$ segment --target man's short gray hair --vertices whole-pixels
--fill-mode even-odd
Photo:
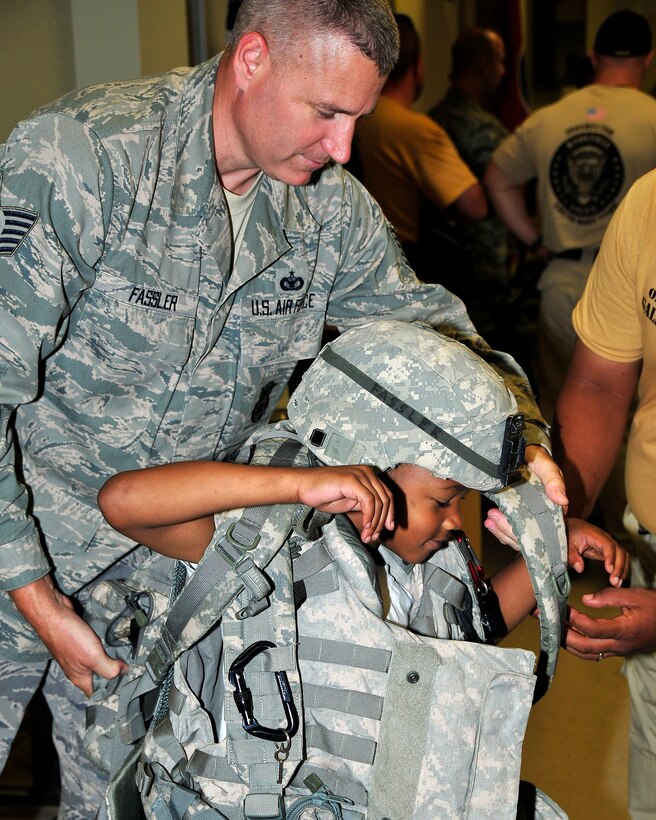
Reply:
[[[330,33],[342,35],[367,58],[374,62],[381,77],[387,76],[398,58],[399,50],[399,33],[388,0],[244,0],[235,21],[227,51],[231,51],[242,36],[249,31],[256,31],[263,35],[272,50],[273,56],[283,58],[294,47],[298,47],[299,39]]]

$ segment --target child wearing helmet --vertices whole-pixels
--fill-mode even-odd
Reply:
[[[304,376],[288,405],[289,421],[281,425],[294,432],[317,457],[317,466],[309,469],[256,466],[229,462],[181,462],[122,473],[109,480],[99,494],[99,505],[110,524],[139,543],[170,556],[194,562],[199,560],[213,535],[215,514],[241,507],[297,501],[329,514],[345,514],[365,544],[382,544],[408,564],[420,564],[448,543],[451,533],[462,529],[460,503],[469,490],[493,493],[511,481],[520,461],[521,417],[516,415],[516,401],[497,373],[470,349],[422,324],[388,320],[376,322],[348,331],[326,346]],[[503,585],[502,605],[510,629],[535,605],[521,560],[501,572],[494,583]],[[584,542],[585,556],[603,560],[613,585],[620,585],[627,572],[626,553],[609,539],[601,548]],[[506,601],[505,587],[513,592]],[[501,581],[508,574],[512,582]]]
[[[413,667],[400,678],[417,695],[449,653],[429,643],[442,637],[485,642],[490,630],[476,587],[490,589],[462,534],[461,500],[470,489],[495,494],[517,478],[523,456],[522,423],[512,396],[496,373],[469,349],[423,325],[386,320],[350,330],[326,346],[304,376],[288,405],[289,420],[276,426],[272,435],[294,437],[313,455],[310,468],[203,462],[169,464],[117,475],[102,488],[98,502],[110,525],[156,551],[193,564],[201,560],[227,510],[298,502],[333,516],[314,541],[291,544],[289,562],[268,570],[275,587],[293,564],[296,632],[275,627],[297,649],[305,726],[305,739],[294,746],[291,727],[265,730],[284,734],[274,757],[280,765],[276,788],[264,763],[253,795],[225,774],[227,764],[249,773],[262,748],[234,762],[254,721],[230,722],[222,695],[212,721],[179,715],[183,707],[203,712],[204,703],[180,672],[173,684],[175,742],[159,741],[159,724],[150,737],[150,760],[160,761],[174,748],[183,748],[191,764],[194,750],[217,755],[216,777],[185,775],[185,794],[198,790],[204,805],[235,808],[272,792],[291,803],[276,816],[300,817],[298,804],[329,807],[333,817],[392,816],[507,816],[516,803],[521,741],[535,682],[522,692],[522,709],[488,703],[499,725],[489,741],[503,752],[494,760],[480,748],[475,763],[456,754],[477,731],[476,715],[460,737],[456,699],[480,701],[475,670],[488,665],[468,656],[458,668],[467,678],[466,691],[424,690],[425,713],[410,701],[404,725],[393,725],[407,698],[394,683],[394,659],[388,673],[370,658],[380,649],[394,657],[411,658]],[[537,605],[531,579],[521,554],[491,579],[501,605],[495,637],[512,628]],[[222,620],[223,644],[238,709],[245,708],[243,670],[261,652],[286,647],[257,640],[243,651],[235,649],[235,625]],[[603,560],[615,584],[621,584],[627,565],[625,553],[611,541],[585,548],[586,554]],[[164,771],[164,792],[150,786],[143,796],[147,817],[159,817],[155,808],[178,769],[177,764]],[[493,693],[503,679],[516,696],[524,685],[504,659],[490,679]],[[305,781],[291,780],[297,769],[308,765],[320,775],[317,797],[303,797]],[[216,679],[227,677],[222,662],[207,651],[203,654],[203,679],[213,678],[206,665],[215,663]],[[472,769],[480,769],[482,789],[467,786]],[[381,719],[369,713],[373,701],[385,702]],[[446,742],[450,751],[444,758],[433,743]],[[532,678],[532,663],[521,660],[527,678]],[[403,756],[398,761],[385,764],[387,754]],[[485,777],[493,777],[494,789],[485,789]],[[440,710],[435,691],[447,706]],[[406,730],[406,745],[397,741]]]

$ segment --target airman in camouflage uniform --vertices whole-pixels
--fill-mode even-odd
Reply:
[[[470,342],[505,372],[531,425],[529,441],[546,444],[544,427],[523,374],[508,357],[492,353],[476,334],[461,302],[439,286],[421,286],[405,262],[377,205],[338,164],[347,160],[354,120],[372,107],[396,55],[396,32],[386,1],[351,3],[344,26],[327,38],[345,58],[328,60],[326,39],[309,36],[327,24],[308,17],[317,10],[306,0],[245,0],[229,51],[203,65],[140,81],[101,85],[73,92],[17,126],[0,154],[0,359],[3,448],[0,464],[0,566],[1,600],[2,703],[0,744],[5,755],[24,709],[54,653],[69,678],[88,691],[92,670],[109,677],[119,672],[68,605],[65,595],[84,601],[86,586],[135,546],[109,530],[96,507],[96,493],[107,477],[117,471],[181,459],[227,458],[269,417],[297,361],[316,354],[325,322],[342,330],[378,315],[424,320]],[[241,194],[258,186],[237,254],[226,191]],[[62,813],[71,818],[88,816],[95,798],[91,775],[73,787],[86,795],[71,796],[65,783]],[[289,53],[302,18],[310,49],[292,53],[284,72],[272,67],[271,52]],[[324,83],[320,95],[307,77],[307,58]],[[70,726],[58,730],[69,748],[76,731]],[[286,22],[264,39],[271,19]],[[547,451],[538,459],[551,470]],[[70,710],[56,707],[55,721]]]
[[[478,179],[482,179],[493,152],[509,133],[499,120],[470,97],[451,87],[441,101],[429,113],[447,132],[457,148],[461,156]],[[513,244],[508,230],[502,220],[496,215],[491,215],[475,224],[464,226],[463,233],[469,241],[467,246],[473,266],[478,273],[487,277],[499,286],[506,284],[510,277],[509,255]]]

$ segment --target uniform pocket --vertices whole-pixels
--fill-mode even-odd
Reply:
[[[67,418],[66,428],[74,437],[86,440],[90,435],[115,447],[128,448],[141,436],[157,407],[167,406],[190,354],[194,324],[195,300],[183,295],[129,285],[113,276],[104,275],[85,295],[72,314],[65,343],[48,361],[46,382],[47,400]]]
[[[297,309],[298,301],[286,299],[272,299],[246,300],[242,309],[242,335],[241,358],[246,366],[258,368],[297,363],[300,359],[314,359],[320,348],[325,318],[323,304],[319,309],[315,306]],[[255,314],[253,310],[261,310],[265,309],[272,312]],[[307,294],[297,298],[302,301],[309,298]]]

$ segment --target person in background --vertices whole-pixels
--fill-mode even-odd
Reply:
[[[623,523],[631,539],[631,585],[629,589],[605,590],[582,597],[586,607],[615,607],[619,612],[597,619],[572,609],[566,647],[581,658],[600,661],[608,655],[628,655],[624,669],[631,697],[629,776],[629,807],[633,820],[645,820],[656,816],[656,576],[656,309],[656,285],[653,266],[656,216],[656,170],[635,183],[611,220],[581,299],[572,316],[577,339],[571,365],[557,403],[554,451],[564,472],[569,500],[569,515],[588,517],[614,463],[622,443],[636,387],[638,399],[629,432],[626,463],[626,494],[628,501]]]
[[[523,244],[547,264],[538,284],[540,299],[535,376],[541,410],[549,421],[553,416],[554,404],[572,354],[575,337],[570,313],[579,299],[610,218],[633,181],[656,166],[656,101],[640,89],[652,55],[652,35],[645,17],[628,10],[611,14],[598,28],[591,57],[595,71],[594,82],[535,112],[495,151],[484,180],[497,213]],[[523,185],[536,178],[539,222],[529,214]]]
[[[505,73],[505,50],[503,40],[494,30],[474,26],[464,31],[452,44],[450,85],[444,97],[428,113],[448,134],[460,155],[477,179],[482,180],[493,153],[508,134],[508,130],[490,110],[500,83]],[[462,222],[455,226],[455,238],[464,248],[469,276],[458,276],[454,289],[465,302],[476,326],[493,339],[502,328],[505,313],[516,250],[512,236],[503,221],[493,211],[486,218],[473,222]]]
[[[656,101],[640,89],[652,57],[652,35],[647,19],[627,9],[610,15],[602,22],[596,34],[591,58],[595,71],[595,81],[531,115],[496,151],[484,179],[495,207],[514,233],[545,266],[537,284],[540,292],[537,351],[533,371],[541,411],[551,422],[556,398],[563,383],[576,338],[570,314],[581,295],[607,225],[632,182],[656,166]],[[615,538],[628,544],[622,522],[624,506],[623,449],[598,504],[604,525]],[[537,197],[541,226],[528,214],[523,189],[525,182],[537,178]]]
[[[340,165],[348,160],[356,119],[372,111],[398,53],[398,30],[386,0],[243,0],[227,51],[203,64],[136,81],[101,85],[73,92],[18,125],[0,152],[0,420],[4,446],[0,455],[0,656],[0,758],[4,762],[27,703],[42,680],[51,708],[62,777],[61,815],[70,820],[93,818],[105,785],[83,766],[81,739],[93,674],[112,679],[121,671],[80,616],[93,586],[105,572],[126,574],[119,561],[136,562],[133,541],[122,539],[103,522],[96,500],[99,487],[116,471],[191,459],[228,459],[270,417],[298,360],[315,357],[326,322],[342,331],[379,315],[426,322],[469,342],[504,371],[528,420],[528,443],[548,446],[548,436],[524,375],[503,354],[493,354],[476,333],[461,302],[441,286],[421,285],[407,264],[377,204]],[[556,502],[567,503],[560,473],[544,446],[528,447],[529,458]]]
[[[412,107],[422,92],[424,77],[424,66],[420,38],[410,17],[398,13],[395,18],[399,27],[401,45],[399,58],[382,90],[380,99],[373,113],[358,122],[355,141],[362,181],[377,201],[394,228],[408,258],[421,279],[430,282],[439,281],[442,256],[436,247],[420,247],[420,226],[424,206],[430,204],[458,219],[480,220],[487,214],[487,202],[481,185],[463,161],[445,131],[425,114],[414,111]]]

